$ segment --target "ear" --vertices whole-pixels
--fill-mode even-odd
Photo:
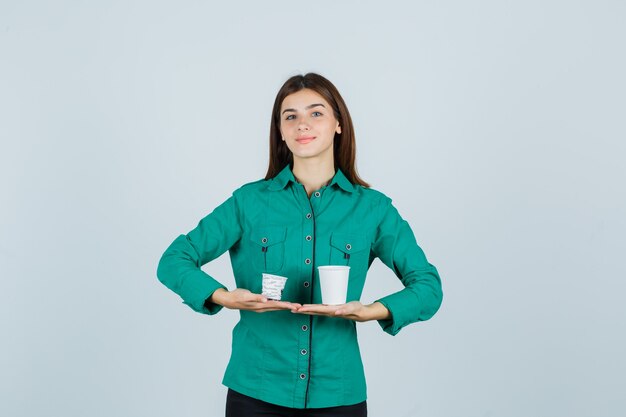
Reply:
[[[339,134],[341,134],[341,126],[338,125],[336,129],[336,132]]]

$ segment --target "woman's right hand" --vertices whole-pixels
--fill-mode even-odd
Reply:
[[[253,293],[246,289],[237,288],[232,291],[228,291],[222,288],[218,288],[209,299],[210,302],[223,306],[229,309],[248,310],[260,313],[269,311],[284,310],[290,310],[294,312],[301,307],[301,304],[282,301],[269,300],[263,295]]]

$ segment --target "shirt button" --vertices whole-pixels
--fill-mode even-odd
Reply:
[[[320,192],[315,192],[315,197],[320,197],[321,193],[320,195]]]
[[[352,248],[351,244],[346,244],[346,248],[347,250],[351,250],[351,246]]]
[[[307,350],[306,349],[302,349],[300,353],[303,355],[306,355],[307,354]]]
[[[306,239],[307,241],[311,241],[312,240],[312,236],[308,235],[307,234]]]
[[[261,239],[262,243],[267,243],[268,239],[265,237],[264,237]]]
[[[307,213],[306,216],[307,219],[309,219],[313,216],[312,215],[311,213]]]
[[[307,265],[311,263],[311,261],[308,257],[306,260],[305,258],[305,264],[307,264]]]
[[[308,288],[310,284],[308,281],[305,281],[303,284],[305,288]]]
[[[308,330],[308,326],[306,325],[304,325],[301,327],[302,331],[306,331]]]
[[[306,375],[302,373],[299,377],[300,377],[300,379],[304,380],[306,377]]]

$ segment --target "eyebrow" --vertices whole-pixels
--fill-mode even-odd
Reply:
[[[323,104],[319,103],[315,103],[307,106],[304,108],[307,110],[317,106],[321,106],[325,108],[325,107]],[[296,110],[292,108],[288,108],[288,109],[283,110],[282,114],[289,111],[294,112],[296,112]]]

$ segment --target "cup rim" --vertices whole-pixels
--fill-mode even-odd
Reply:
[[[316,267],[319,269],[332,270],[339,270],[350,269],[350,266],[332,265],[326,265],[324,266],[320,266]]]
[[[286,281],[289,278],[287,277],[282,276],[266,273],[262,273],[262,278],[270,278],[270,277],[274,279],[281,279]]]

